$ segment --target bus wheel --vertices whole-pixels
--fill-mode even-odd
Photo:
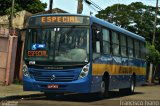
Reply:
[[[123,93],[129,94],[133,94],[135,89],[135,75],[133,75],[131,79],[130,86],[129,88],[120,89],[119,91]]]
[[[129,93],[132,94],[134,93],[135,87],[135,75],[133,75],[131,79],[131,84],[129,89],[128,90]]]
[[[98,93],[100,98],[108,98],[109,96],[109,81],[107,80],[108,78],[107,79],[105,78],[104,77],[101,83],[101,89],[99,93]]]

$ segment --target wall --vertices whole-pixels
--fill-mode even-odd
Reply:
[[[4,37],[0,36],[0,84],[4,84],[5,83],[6,75],[7,65],[7,61],[8,57],[7,59],[8,53],[8,49],[9,41],[9,37]]]
[[[0,16],[0,84],[7,85],[8,85],[12,83],[14,79],[14,75],[18,74],[17,75],[19,76],[20,65],[19,62],[21,63],[21,57],[22,57],[20,52],[23,50],[16,52],[18,49],[22,44],[17,44],[18,40],[18,33],[19,32],[15,33],[14,34],[15,30],[13,31],[14,30],[10,31],[8,30],[9,26],[8,16],[6,15],[2,16]],[[18,29],[16,30],[19,31],[19,29],[21,29],[25,28],[27,19],[32,15],[32,14],[24,10],[24,11],[17,12],[15,17],[13,19],[13,25],[14,29]],[[15,62],[16,61],[18,62]]]
[[[14,73],[15,61],[16,55],[17,41],[18,37],[16,36],[7,36],[9,37],[0,36],[0,84],[3,85],[8,85],[12,83],[13,81]]]

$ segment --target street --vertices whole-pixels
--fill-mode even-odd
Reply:
[[[131,95],[124,94],[117,91],[111,91],[110,93],[110,97],[107,99],[97,99],[95,95],[79,94],[69,94],[62,97],[58,97],[51,99],[47,99],[44,95],[35,97],[23,98],[22,98],[19,100],[13,100],[9,101],[5,100],[6,101],[1,101],[2,105],[2,106],[6,106],[5,103],[15,103],[16,105],[17,106],[53,106],[84,106],[82,105],[89,106],[128,106],[126,103],[126,101],[130,101],[131,104],[129,105],[136,106],[141,106],[139,105],[146,106],[160,106],[160,85],[155,85],[153,86],[148,86],[136,87],[135,92],[135,94]],[[134,103],[135,101],[135,105]]]

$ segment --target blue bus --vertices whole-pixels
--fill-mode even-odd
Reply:
[[[43,14],[39,15],[31,16],[28,21],[27,26],[24,55],[23,76],[23,87],[24,91],[38,91],[43,92],[48,96],[66,93],[97,93],[101,97],[108,97],[109,91],[114,89],[118,89],[129,93],[134,93],[135,86],[145,83],[146,70],[145,51],[145,39],[138,35],[116,26],[110,23],[92,16],[79,15],[75,14]]]

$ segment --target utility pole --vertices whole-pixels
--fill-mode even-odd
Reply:
[[[52,13],[53,1],[54,0],[49,0],[49,13]]]
[[[15,0],[12,0],[12,4],[11,13],[10,24],[9,27],[10,25],[10,30],[13,29],[13,19],[14,7]]]
[[[152,43],[154,46],[155,40],[156,29],[157,23],[157,18],[158,6],[158,0],[156,1],[156,5],[155,18],[154,27],[153,36]]]
[[[78,0],[77,13],[77,14],[81,14],[83,10],[83,0]]]

